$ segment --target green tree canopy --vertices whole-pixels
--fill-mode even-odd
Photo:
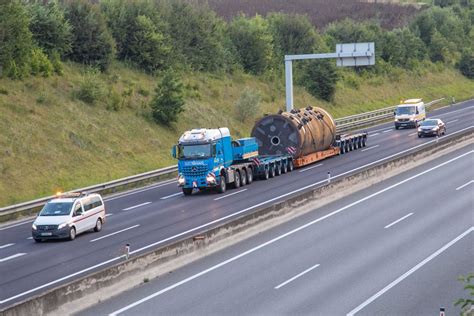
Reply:
[[[155,89],[155,95],[152,100],[150,105],[152,112],[152,116],[155,122],[166,125],[169,125],[173,122],[177,121],[178,115],[180,113],[184,110],[183,107],[185,103],[184,101],[183,84],[175,74],[170,70],[165,73],[165,74],[160,82]]]
[[[261,74],[271,66],[273,53],[272,37],[266,22],[262,17],[258,15],[250,19],[243,16],[236,17],[229,25],[228,30],[229,36],[236,50],[238,57],[245,71],[255,74]]]
[[[47,54],[51,56],[53,52],[57,52],[61,57],[71,51],[71,42],[72,36],[71,27],[68,21],[66,20],[63,9],[54,0],[46,5],[35,3],[28,5],[28,10],[30,18],[30,23],[29,27],[34,39],[38,46],[42,48]]]
[[[113,37],[107,27],[104,17],[97,4],[92,4],[85,0],[74,0],[67,5],[66,16],[71,24],[73,30],[72,41],[72,51],[68,56],[73,61],[97,67],[102,70],[106,70],[114,57],[115,49]]]

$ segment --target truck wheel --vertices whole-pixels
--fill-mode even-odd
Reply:
[[[366,147],[366,138],[363,138],[362,142],[362,146],[365,147]]]
[[[288,171],[288,162],[284,162],[282,165],[282,169],[281,169],[283,174],[286,174]]]
[[[267,168],[265,168],[263,174],[261,175],[261,179],[264,180],[268,180],[269,178],[269,169]]]
[[[399,126],[395,125],[395,129],[398,130],[399,128]]]
[[[226,191],[226,180],[224,176],[222,175],[221,174],[219,185],[217,188],[218,193],[225,193]]]
[[[246,173],[247,175],[247,184],[251,184],[253,181],[253,172],[252,168],[248,168]]]
[[[241,181],[240,183],[241,178],[240,176],[240,172],[236,171],[238,172],[235,172],[234,179],[234,186],[235,188],[239,188],[241,185]]]
[[[241,173],[241,186],[245,186],[247,183],[247,174],[244,168],[243,170],[242,168]]]
[[[275,174],[276,176],[280,176],[281,174],[281,166],[275,165]]]
[[[187,196],[191,195],[193,190],[192,188],[184,188],[183,186],[182,190],[184,195]]]
[[[290,160],[288,164],[288,171],[291,172],[294,170],[294,164],[292,160]]]
[[[71,240],[71,241],[75,239],[76,235],[76,229],[73,227],[70,228],[69,236],[69,240]]]
[[[275,176],[275,170],[274,166],[270,166],[269,173],[270,178],[274,178]]]

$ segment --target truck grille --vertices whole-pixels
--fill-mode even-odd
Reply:
[[[200,176],[206,176],[207,174],[207,166],[203,165],[199,165],[195,166],[183,167],[183,174],[185,177],[188,176],[195,176],[193,177]]]
[[[58,225],[37,225],[37,230],[46,231],[52,231],[57,229]]]

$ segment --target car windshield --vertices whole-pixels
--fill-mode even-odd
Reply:
[[[437,124],[437,120],[424,120],[426,121],[422,121],[420,125],[423,126],[436,126]]]
[[[183,146],[183,145],[179,146],[179,148],[178,157],[183,159],[192,158],[200,158],[209,157],[211,154],[211,145],[209,144],[205,144],[201,145],[187,145]]]
[[[39,215],[40,216],[60,216],[69,215],[71,210],[72,204],[74,203],[70,202],[56,202],[52,203],[50,202],[45,205]]]
[[[396,110],[396,114],[399,115],[412,115],[416,113],[416,108],[413,106],[409,107],[398,107]]]

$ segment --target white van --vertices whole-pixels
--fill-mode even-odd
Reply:
[[[93,229],[97,232],[101,230],[106,218],[104,202],[99,194],[75,193],[58,195],[58,197],[47,202],[32,225],[32,235],[34,240],[39,242],[45,239],[60,239],[67,238],[71,240],[75,239],[76,235],[89,230]]]
[[[425,107],[424,103],[422,99],[409,99],[401,102],[397,107],[395,111],[395,119],[394,121],[395,125],[395,129],[399,129],[401,127],[418,127],[420,122],[424,120],[426,117]]]

